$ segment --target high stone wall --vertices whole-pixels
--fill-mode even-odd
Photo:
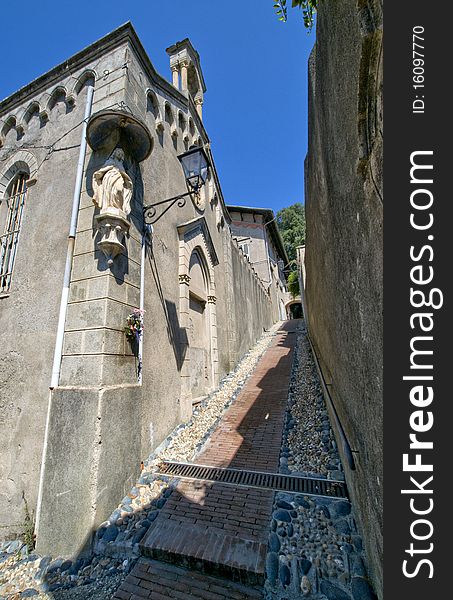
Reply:
[[[354,454],[356,470],[346,469],[346,476],[366,545],[368,568],[376,590],[382,598],[382,506],[383,494],[382,463],[382,260],[382,16],[381,4],[376,1],[341,0],[320,3],[317,19],[317,38],[309,63],[309,146],[306,162],[306,300],[310,336],[341,422]]]

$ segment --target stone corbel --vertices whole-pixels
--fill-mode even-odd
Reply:
[[[119,209],[116,209],[112,207],[101,213],[95,217],[97,228],[101,236],[101,238],[97,245],[107,258],[107,262],[110,267],[113,264],[115,257],[125,250],[125,246],[123,243],[125,235],[129,232],[130,224],[127,220],[125,213]]]
[[[158,116],[155,121],[155,127],[158,134],[162,134],[164,131],[164,122]]]
[[[199,96],[197,96],[194,100],[195,106],[199,117],[202,119],[202,111],[203,101],[203,97]]]
[[[41,123],[45,124],[49,120],[49,116],[47,110],[43,109],[39,114],[39,118],[41,122]]]
[[[182,274],[180,275],[179,276],[179,283],[184,283],[182,284],[190,285],[190,283],[191,277],[187,274]]]
[[[67,106],[72,109],[75,106],[76,100],[75,96],[71,94],[70,94],[66,96],[66,100],[65,101]]]

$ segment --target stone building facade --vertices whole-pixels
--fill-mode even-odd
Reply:
[[[103,521],[136,478],[142,462],[174,426],[190,418],[193,404],[211,391],[279,315],[277,298],[260,279],[230,233],[231,218],[223,198],[202,118],[205,85],[198,55],[188,39],[168,48],[172,73],[172,84],[156,72],[131,25],[126,24],[0,102],[0,224],[2,237],[0,317],[2,348],[0,360],[1,405],[0,415],[0,537],[14,537],[22,528],[25,500],[36,513],[37,550],[55,555],[74,555],[90,543],[91,531]],[[178,155],[193,146],[203,146],[212,164],[209,176],[199,195],[174,204],[149,230],[145,228],[142,208],[188,191]],[[144,310],[144,335],[138,345],[127,340],[124,330],[129,314]],[[285,251],[276,247],[275,261]]]
[[[273,304],[279,311],[274,315],[276,319],[286,319],[286,307],[288,303],[285,270],[288,266],[289,260],[279,231],[275,221],[275,216],[272,210],[260,208],[229,205],[227,207],[231,217],[231,232],[239,247],[269,291],[273,298]]]
[[[383,510],[383,389],[382,353],[383,336],[382,227],[383,219],[382,168],[383,164],[382,61],[382,3],[375,0],[346,0],[335,3],[318,3],[316,42],[309,61],[309,140],[305,167],[307,231],[305,253],[300,251],[300,260],[305,262],[305,289],[303,298],[311,340],[319,361],[327,389],[338,417],[331,416],[336,428],[348,486],[357,510],[358,523],[364,535],[369,571],[379,598],[383,597],[382,582],[383,542],[382,532]]]

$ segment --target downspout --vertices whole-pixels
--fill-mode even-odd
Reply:
[[[153,228],[151,224],[145,224],[142,238],[141,255],[140,278],[140,288],[139,305],[142,322],[144,321],[144,297],[145,275],[145,269],[146,251],[147,241],[152,239]],[[143,330],[139,340],[138,356],[139,364],[138,383],[142,385],[143,357]]]
[[[94,91],[94,84],[90,84],[88,88],[81,140],[76,179],[74,191],[71,220],[68,241],[67,253],[60,307],[55,348],[50,387],[51,390],[58,386],[60,374],[60,370],[63,347],[65,322],[69,293],[70,279],[71,275],[78,215],[83,177],[84,166],[87,143],[86,136],[87,122],[91,114]]]
[[[60,368],[63,349],[64,331],[69,292],[70,279],[71,275],[78,215],[83,177],[84,166],[87,143],[86,138],[87,121],[91,115],[94,91],[94,82],[87,85],[87,94],[84,118],[82,129],[81,140],[74,193],[65,267],[62,293],[61,298],[53,363],[46,420],[42,459],[36,513],[36,533],[38,537],[42,499],[44,475],[46,459],[52,399],[52,390],[59,385]]]

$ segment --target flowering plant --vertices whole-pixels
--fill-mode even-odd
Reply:
[[[125,334],[129,341],[133,342],[134,340],[138,343],[143,333],[144,326],[143,325],[143,316],[145,311],[140,309],[135,309],[127,318],[125,330]]]

